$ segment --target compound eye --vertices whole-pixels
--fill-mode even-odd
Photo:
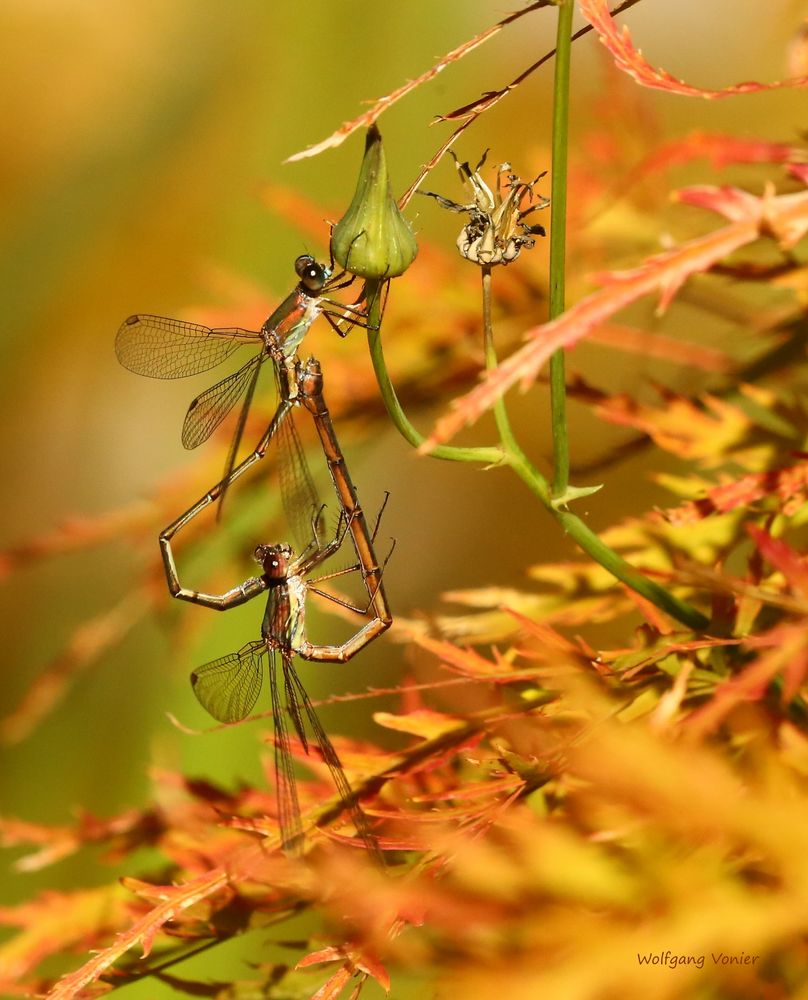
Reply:
[[[294,267],[297,275],[302,278],[307,269],[316,263],[315,258],[308,254],[302,254],[295,261]]]
[[[326,268],[320,264],[310,255],[302,255],[295,261],[295,270],[303,286],[309,291],[315,293],[321,291],[325,284],[328,276]]]

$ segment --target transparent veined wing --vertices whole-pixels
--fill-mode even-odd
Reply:
[[[322,502],[315,487],[294,421],[294,408],[292,408],[280,425],[278,432],[279,441],[278,448],[279,483],[283,507],[298,552],[302,552],[317,539],[322,539],[325,530],[324,517],[321,512]]]
[[[252,642],[239,651],[207,663],[192,672],[191,679],[193,690],[200,703],[213,718],[220,722],[229,723],[239,721],[247,716],[254,706],[262,687],[263,671],[262,657],[266,652],[266,645],[261,642]]]
[[[269,649],[269,675],[274,727],[274,758],[280,834],[284,850],[296,854],[302,846],[303,837],[293,760],[290,748],[287,716],[288,694],[279,683],[278,670],[278,660],[283,664],[282,671],[284,682],[287,674],[287,655]],[[294,720],[299,736],[302,732],[298,715]],[[303,737],[305,747],[305,733]]]
[[[342,804],[349,811],[357,832],[371,854],[379,863],[383,863],[377,842],[371,830],[366,816],[362,810],[345,774],[337,753],[325,731],[297,674],[291,657],[280,654],[283,672],[283,683],[288,713],[291,717],[304,749],[308,753],[310,748],[303,729],[307,723],[320,753],[328,768]],[[274,664],[270,664],[270,672],[274,700],[278,681],[274,677]]]
[[[264,356],[258,354],[235,372],[221,380],[195,398],[191,403],[186,414],[182,431],[182,442],[185,448],[194,449],[208,438],[224,419],[257,375]]]
[[[118,330],[115,347],[117,357],[123,366],[138,374],[161,379],[181,378],[206,371],[221,363],[241,346],[263,347],[263,341],[259,333],[239,328],[214,328],[170,318],[145,314],[137,314],[127,318]]]
[[[260,363],[263,357],[259,356],[252,378],[248,380],[246,390],[234,433],[228,451],[222,477],[222,487],[219,499],[217,514],[217,519],[220,518],[226,493],[235,465],[238,452],[260,372]],[[190,413],[186,415],[186,422]]]

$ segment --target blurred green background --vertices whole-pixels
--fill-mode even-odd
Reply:
[[[410,0],[405,4],[184,0],[6,0],[0,9],[0,90],[5,98],[0,130],[2,320],[0,338],[0,431],[5,483],[0,545],[10,546],[39,535],[71,515],[96,515],[150,495],[170,473],[195,459],[180,446],[179,431],[187,401],[212,379],[161,384],[136,377],[116,364],[113,336],[122,318],[135,311],[174,315],[224,302],[213,274],[245,280],[275,300],[290,290],[293,258],[313,247],[308,237],[263,207],[258,192],[266,180],[289,185],[336,213],[348,204],[361,152],[361,136],[312,160],[286,166],[281,161],[363,111],[362,102],[383,95],[429,67],[440,56],[509,11],[481,0]],[[26,741],[2,748],[2,812],[39,822],[68,823],[76,806],[104,815],[145,801],[150,765],[178,766],[222,780],[259,777],[257,729],[190,738],[169,726],[167,710],[193,725],[205,724],[188,686],[188,670],[203,659],[236,648],[257,629],[258,610],[250,607],[212,623],[194,649],[172,650],[172,628],[201,609],[171,609],[167,606],[73,684],[67,697]],[[369,508],[385,489],[392,494],[384,529],[399,541],[386,581],[395,611],[433,610],[441,590],[493,583],[520,585],[526,565],[571,553],[519,485],[505,477],[419,459],[395,433],[382,428],[357,451],[347,444],[352,472]],[[627,16],[635,39],[651,62],[704,87],[786,76],[786,47],[806,13],[805,2],[738,0],[648,2]],[[121,598],[143,559],[123,540],[35,563],[2,582],[2,715],[12,710],[42,668],[58,656],[77,627]],[[430,119],[510,80],[553,45],[554,15],[536,12],[397,105],[381,122],[394,184],[402,191],[446,132]],[[645,92],[663,138],[697,127],[792,141],[804,123],[804,93],[786,92],[708,103]],[[457,151],[473,161],[485,147],[518,167],[539,162],[549,143],[551,64],[466,134]],[[92,857],[71,858],[40,874],[11,873],[14,851],[2,858],[2,901],[10,904],[46,887],[82,885],[104,877]],[[401,648],[383,640],[343,671],[314,681],[314,696],[397,678],[407,662]],[[575,45],[572,145],[596,123],[594,103],[607,70],[593,35]],[[609,472],[608,489],[592,508],[595,526],[646,507],[658,494],[636,488],[642,464]],[[408,214],[423,237],[453,245],[455,222],[416,198]],[[626,390],[644,375],[622,359],[584,346],[580,359]],[[521,430],[536,454],[546,454],[543,410],[533,400],[516,403]],[[324,715],[335,730],[372,732],[370,701]],[[573,444],[580,459],[621,438],[609,430]],[[426,185],[451,197],[461,196],[445,163]],[[316,355],[332,334],[324,323],[306,341]],[[407,277],[394,288],[390,316],[408,295]],[[444,401],[413,417],[426,430]],[[349,348],[360,365],[367,365],[359,332]],[[703,163],[693,179],[712,180]]]

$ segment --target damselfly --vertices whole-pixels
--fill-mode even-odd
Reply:
[[[388,625],[392,622],[380,577],[374,576],[376,559],[366,521],[338,441],[323,394],[323,376],[319,361],[312,357],[303,362],[296,361],[289,369],[288,387],[281,383],[281,399],[269,427],[253,451],[225,477],[161,532],[160,541],[169,588],[174,596],[179,585],[170,547],[172,537],[207,507],[217,501],[228,487],[262,459],[274,438],[280,437],[281,491],[285,510],[295,539],[302,546],[314,513],[323,506],[316,492],[293,421],[293,410],[302,408],[309,412],[314,423],[341,509],[348,518],[348,526],[363,574],[369,574],[374,587],[374,605],[379,619]]]
[[[333,276],[331,267],[318,263],[311,255],[302,255],[294,262],[299,283],[268,318],[258,332],[237,328],[216,328],[155,315],[137,314],[129,317],[119,328],[116,339],[116,354],[122,365],[135,373],[159,379],[176,379],[202,373],[220,364],[240,347],[252,347],[257,351],[249,361],[192,400],[185,417],[182,432],[182,444],[191,450],[208,439],[240,399],[244,399],[228,454],[223,481],[227,480],[233,468],[262,365],[268,358],[272,358],[281,395],[294,390],[289,381],[295,352],[314,320],[322,314],[342,337],[352,325],[362,324],[364,313],[360,305],[340,303],[329,297],[330,293],[349,285],[353,278],[344,272]],[[347,330],[338,321],[348,323]]]
[[[322,725],[294,667],[293,656],[317,662],[345,662],[380,633],[379,618],[367,623],[349,640],[338,646],[316,645],[307,640],[305,630],[305,600],[310,589],[322,594],[315,584],[335,574],[309,580],[307,575],[338,550],[345,536],[344,516],[334,538],[322,547],[317,540],[297,557],[289,544],[259,545],[254,554],[263,572],[223,595],[188,594],[195,603],[223,610],[243,603],[267,591],[267,604],[261,628],[261,639],[247,644],[239,651],[212,661],[194,670],[191,676],[194,692],[205,709],[217,720],[228,724],[243,719],[252,711],[263,685],[264,661],[268,664],[271,701],[274,724],[275,766],[280,831],[284,849],[295,852],[302,846],[302,827],[289,736],[289,719],[304,751],[309,753],[309,730],[330,773],[342,803],[349,809],[359,835],[374,847],[367,822],[350,787],[337,754]],[[360,614],[368,609],[340,602]]]
[[[171,545],[172,538],[256,460],[256,452],[234,469],[228,480],[223,480],[161,533],[160,541],[169,589],[174,597],[217,610],[228,610],[269,591],[261,638],[237,652],[205,664],[192,674],[193,689],[203,706],[219,721],[234,723],[250,713],[262,687],[264,657],[268,658],[273,715],[275,726],[276,768],[282,841],[291,850],[300,844],[300,819],[290,751],[287,714],[305,750],[309,750],[305,727],[310,729],[341,797],[349,808],[364,840],[373,843],[335,753],[293,667],[293,655],[317,662],[346,662],[388,628],[392,620],[382,582],[383,567],[378,561],[373,547],[381,512],[371,534],[338,442],[323,395],[320,363],[312,358],[296,367],[295,396],[282,401],[265,437],[266,445],[288,417],[288,407],[297,404],[307,409],[313,418],[339,501],[340,513],[335,535],[326,545],[319,541],[322,505],[310,518],[310,541],[298,557],[289,545],[259,545],[255,553],[264,571],[222,595],[210,595],[181,586]],[[312,645],[305,633],[305,600],[310,590],[366,618],[366,622],[343,643],[328,645]],[[363,607],[317,589],[316,582],[359,571],[368,602]],[[356,564],[313,580],[308,575],[340,549],[347,533],[351,536],[357,557]],[[316,502],[313,492],[304,505],[311,510]]]

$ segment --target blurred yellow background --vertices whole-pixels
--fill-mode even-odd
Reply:
[[[291,287],[294,257],[324,249],[261,203],[261,185],[270,182],[291,186],[336,217],[350,200],[363,144],[360,136],[312,160],[284,166],[283,160],[363,111],[362,102],[388,93],[509,9],[475,0],[410,0],[405,4],[184,0],[6,0],[0,9],[2,117],[0,121],[0,237],[2,300],[0,344],[0,431],[5,485],[0,545],[19,545],[75,515],[95,515],[149,496],[167,476],[195,459],[180,447],[179,431],[187,402],[213,378],[164,383],[138,378],[116,364],[113,337],[122,319],[136,310],[171,316],[228,304],[239,281],[277,302]],[[41,822],[68,823],[77,806],[106,815],[145,800],[149,765],[179,766],[223,780],[259,777],[257,733],[245,730],[192,739],[168,725],[166,711],[202,726],[187,678],[195,663],[237,647],[257,630],[259,611],[251,607],[210,626],[192,648],[172,649],[172,631],[199,608],[171,608],[166,605],[72,685],[63,703],[22,743],[4,747],[0,783],[3,812]],[[388,489],[392,495],[383,530],[399,542],[387,579],[392,605],[402,614],[434,610],[440,591],[488,583],[523,585],[526,565],[572,553],[520,486],[504,477],[418,458],[393,431],[381,426],[357,448],[346,441],[352,473],[369,508]],[[61,654],[75,629],[119,600],[144,560],[123,540],[35,562],[2,581],[2,715],[12,711],[39,672]],[[806,12],[805,2],[742,0],[641,4],[626,17],[636,42],[653,63],[704,87],[785,77],[786,48]],[[553,45],[554,15],[535,12],[398,105],[380,121],[394,184],[403,191],[445,134],[445,126],[428,127],[432,118],[508,81]],[[695,126],[794,142],[804,125],[804,93],[782,92],[712,103],[643,94],[663,138],[679,136]],[[493,163],[507,158],[526,175],[547,154],[551,63],[462,138],[458,154],[473,161],[489,146]],[[610,73],[592,34],[574,46],[571,158],[579,155],[578,141],[596,122],[594,101]],[[397,678],[407,662],[400,648],[383,640],[339,675],[327,674],[314,696]],[[81,885],[93,878],[93,860],[70,859],[38,875],[7,874],[12,854],[3,856],[2,902],[18,901],[45,887]],[[649,502],[614,469],[594,513],[599,525],[646,508]],[[415,199],[408,213],[421,237],[453,247],[455,219],[445,219],[432,202]],[[305,347],[325,360],[344,351],[369,370],[360,330],[343,346],[323,322],[309,336]],[[546,455],[545,410],[532,401],[518,401],[519,425],[536,455]],[[324,716],[337,731],[371,731],[372,702],[358,703],[359,723],[332,709]],[[599,353],[593,362],[601,373],[619,372],[619,389],[643,374],[622,371],[625,360]],[[460,198],[447,162],[424,186]],[[408,276],[396,284],[389,305],[391,322],[408,297]],[[573,454],[586,457],[616,438],[572,441]],[[410,414],[425,431],[447,400],[436,400],[436,409]],[[711,182],[711,170],[700,163],[694,178]],[[468,287],[476,296],[476,277],[469,268]]]

